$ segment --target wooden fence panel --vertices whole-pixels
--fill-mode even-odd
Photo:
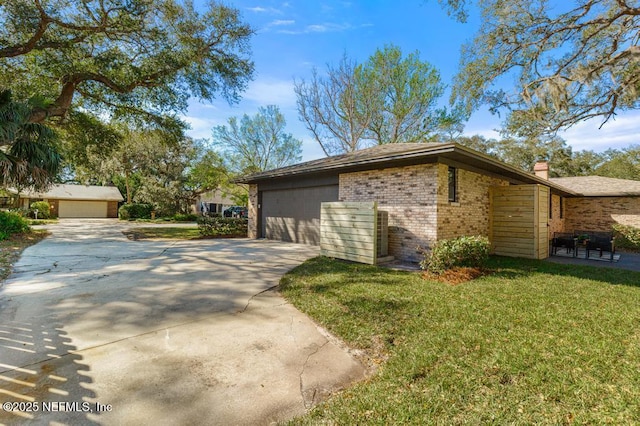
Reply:
[[[491,239],[493,253],[500,255],[541,259],[548,257],[547,223],[549,188],[541,185],[515,185],[490,188],[491,212]]]
[[[377,257],[378,229],[377,202],[322,202],[321,207],[320,232],[320,246],[322,255],[369,264],[376,264]]]

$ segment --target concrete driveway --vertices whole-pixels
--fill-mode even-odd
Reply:
[[[14,272],[0,290],[0,402],[16,402],[0,410],[0,424],[22,424],[29,418],[36,424],[144,424],[165,425],[208,424],[267,424],[301,414],[330,392],[364,376],[363,366],[340,345],[271,289],[285,272],[318,252],[316,247],[245,239],[185,241],[128,241],[120,232],[129,225],[110,220],[64,220],[48,228],[54,235],[25,251]]]

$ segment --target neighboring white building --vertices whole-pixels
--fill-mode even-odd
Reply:
[[[222,191],[218,189],[219,190],[210,191],[201,195],[193,206],[195,214],[199,214],[203,213],[203,207],[206,208],[206,213],[222,213],[224,209],[235,205],[234,201]]]

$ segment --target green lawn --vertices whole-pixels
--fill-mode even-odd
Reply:
[[[147,239],[167,239],[188,240],[199,239],[222,238],[231,238],[246,237],[246,232],[240,233],[235,233],[227,234],[223,233],[209,236],[201,236],[198,226],[185,226],[183,227],[138,227],[132,228],[123,232],[127,237],[134,240]]]
[[[321,424],[531,424],[535,423],[552,424],[632,424],[640,422],[640,273],[602,268],[570,266],[518,259],[492,258],[490,267],[497,273],[455,286],[425,280],[417,273],[399,272],[319,257],[308,261],[285,276],[281,282],[281,292],[297,307],[353,347],[364,350],[369,364],[379,366],[370,378],[338,394],[294,423]]]
[[[123,232],[131,239],[152,239],[156,238],[165,239],[185,239],[183,240],[197,239],[201,238],[197,225],[192,227],[140,227],[132,228],[129,230]]]

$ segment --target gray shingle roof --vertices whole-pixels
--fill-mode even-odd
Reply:
[[[21,196],[32,198],[42,198],[51,199],[72,200],[101,201],[123,201],[123,197],[117,187],[103,186],[83,185],[59,184],[52,186],[47,192],[33,192],[25,191]]]
[[[310,161],[290,166],[245,176],[236,180],[240,183],[255,183],[267,181],[274,179],[290,179],[317,174],[335,174],[353,171],[392,167],[411,164],[419,164],[442,161],[454,164],[466,164],[478,170],[482,170],[493,175],[500,176],[515,184],[530,183],[544,184],[551,187],[556,192],[566,196],[576,195],[572,191],[517,168],[509,165],[482,153],[455,143],[400,143],[394,144],[381,145],[345,154]]]
[[[597,176],[583,176],[579,177],[550,178],[550,181],[566,188],[574,192],[584,196],[640,196],[640,181],[613,178]]]
[[[452,144],[432,143],[398,143],[396,144],[387,144],[359,150],[354,152],[323,158],[263,172],[243,177],[237,181],[242,183],[246,183],[265,179],[317,172],[322,172],[366,164],[371,162],[390,161],[399,157],[405,157],[413,153],[424,153],[436,149],[444,147],[448,147]]]

